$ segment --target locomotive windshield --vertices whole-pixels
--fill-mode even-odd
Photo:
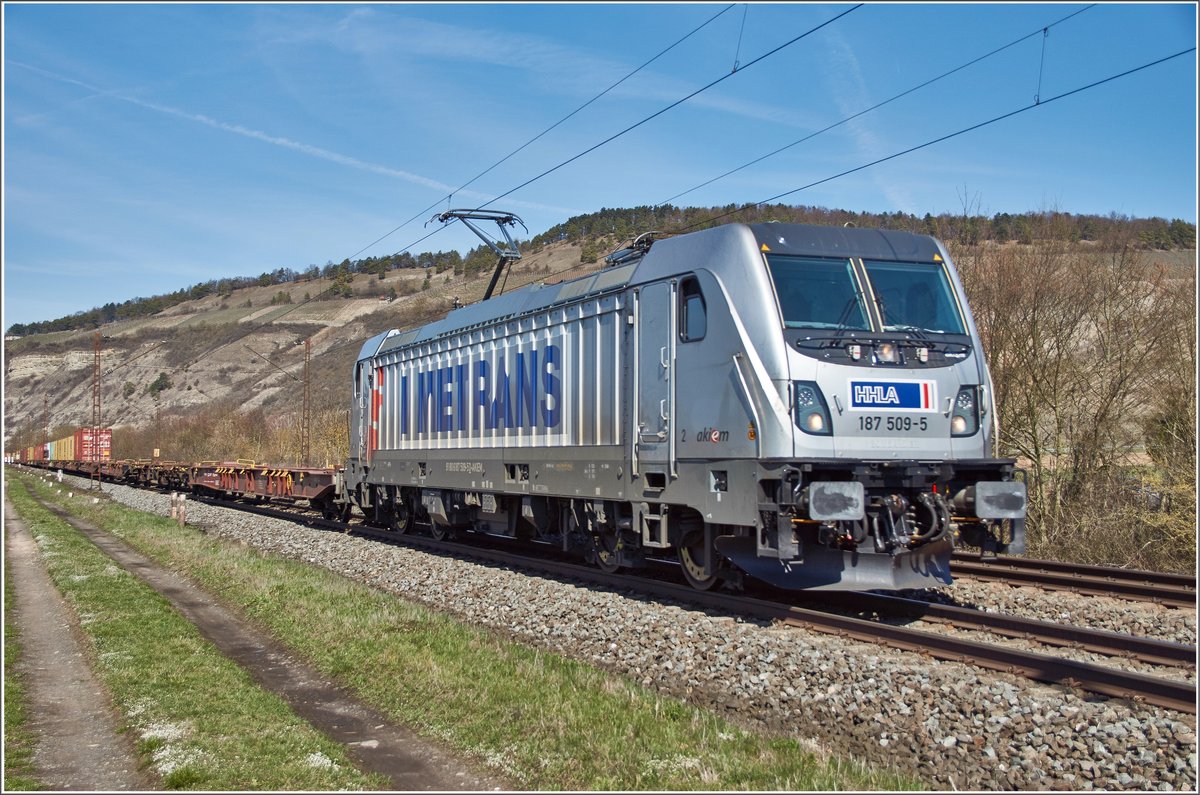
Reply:
[[[827,259],[768,254],[766,258],[778,298],[786,328],[870,330],[872,326],[865,296],[851,259]],[[944,268],[939,263],[880,261],[864,260],[863,264],[884,331],[916,331],[945,334],[966,334],[965,326]]]
[[[767,255],[767,260],[783,315],[785,328],[847,329],[870,329],[868,317],[862,295],[849,260],[820,259],[778,255]]]
[[[864,264],[874,292],[884,330],[889,331],[913,329],[936,333],[965,334],[964,324],[954,299],[951,286],[942,267],[934,263],[915,263],[881,262],[866,260]]]

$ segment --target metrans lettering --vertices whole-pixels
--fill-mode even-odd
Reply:
[[[417,434],[521,428],[557,429],[562,419],[561,348],[552,344],[540,350],[532,349],[515,353],[515,369],[509,373],[504,357],[492,362],[482,359],[400,375],[400,432],[405,438]],[[377,388],[381,387],[382,370],[377,370]],[[416,412],[409,411],[410,400]],[[414,412],[415,424],[409,420]]]

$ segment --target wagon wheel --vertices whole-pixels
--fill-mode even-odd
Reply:
[[[716,553],[705,541],[705,534],[702,530],[687,533],[682,540],[677,551],[684,577],[693,588],[706,592],[720,581],[720,567]]]
[[[332,499],[322,501],[321,510],[323,518],[329,521],[337,521],[344,522],[348,520],[350,515],[351,507],[348,503],[339,503]]]
[[[389,528],[393,531],[399,534],[404,534],[411,530],[413,523],[413,516],[412,512],[409,508],[407,501],[402,496],[398,496],[393,505]]]
[[[621,568],[620,559],[620,533],[608,522],[596,525],[596,530],[593,534],[593,556],[598,567],[606,573],[615,573]]]

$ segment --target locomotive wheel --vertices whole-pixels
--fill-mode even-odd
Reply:
[[[678,548],[678,555],[684,577],[693,588],[702,591],[709,590],[720,581],[719,568],[714,550],[706,546],[704,532],[687,534]]]
[[[441,525],[431,519],[430,524],[430,533],[434,540],[441,541],[449,539],[453,537],[453,533],[451,528],[447,526]]]

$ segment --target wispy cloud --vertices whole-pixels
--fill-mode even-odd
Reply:
[[[144,100],[118,91],[102,89],[79,80],[58,74],[21,62],[9,60],[8,64],[32,71],[54,80],[80,87],[93,93],[87,99],[107,97],[160,113],[183,119],[219,130],[287,149],[352,168],[393,178],[422,186],[447,195],[454,191],[454,186],[414,173],[367,161],[319,147],[213,118],[174,107]],[[511,200],[512,205],[564,214],[579,214],[582,210]],[[492,195],[466,190],[457,195],[481,201],[493,199]]]
[[[378,70],[392,79],[399,71],[393,64],[398,61],[416,62],[480,63],[522,72],[521,83],[559,94],[585,99],[629,73],[634,63],[601,56],[539,36],[449,24],[412,17],[389,17],[387,25],[380,25],[375,9],[353,9],[335,25],[310,23],[277,31],[272,41],[289,46],[308,46],[318,42],[350,52],[378,65]],[[733,94],[712,93],[695,96],[687,104],[757,121],[767,121],[811,130],[811,116],[794,108],[742,99]],[[695,81],[686,81],[647,69],[638,79],[622,84],[611,93],[613,97],[668,103],[679,99],[721,74],[697,75]],[[736,85],[737,75],[729,84]]]
[[[831,76],[831,88],[840,112],[845,116],[850,116],[875,103],[871,99],[854,49],[839,31],[831,29],[829,40],[832,58],[839,68],[827,70],[826,74]],[[894,142],[888,143],[876,132],[868,114],[851,120],[847,125],[858,149],[866,160],[875,160],[893,153],[899,147]],[[878,171],[873,171],[872,180],[894,208],[915,213],[915,203],[910,193],[893,180],[882,177]]]

